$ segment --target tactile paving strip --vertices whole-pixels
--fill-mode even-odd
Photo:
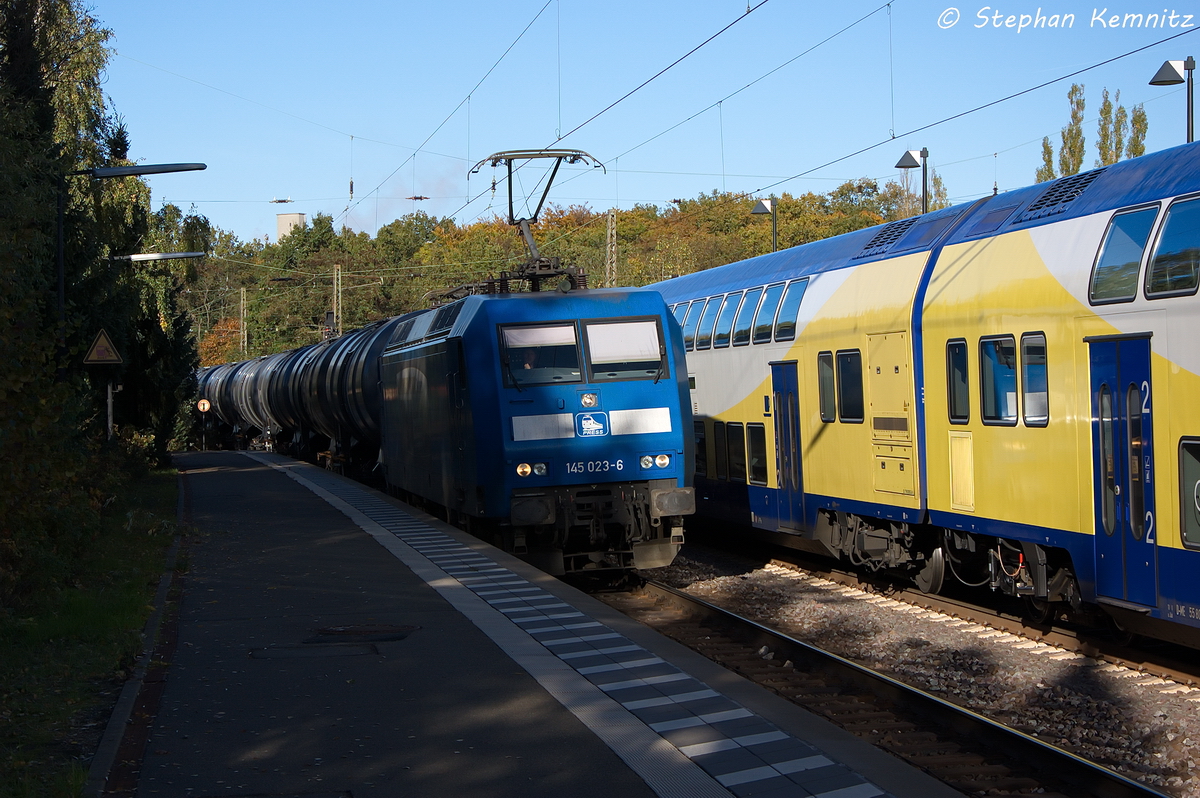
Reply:
[[[433,584],[439,576],[450,577],[503,616],[724,787],[718,794],[768,795],[772,798],[874,798],[888,793],[804,741],[786,733],[764,719],[495,561],[344,479],[287,459],[250,453],[250,457],[285,472],[342,511],[372,535],[364,520],[400,540],[434,567],[421,576]],[[659,793],[696,795],[694,783],[682,790],[662,789],[640,769],[636,753],[618,748],[612,736],[599,735]],[[570,697],[554,695],[596,731],[586,712],[571,706]]]

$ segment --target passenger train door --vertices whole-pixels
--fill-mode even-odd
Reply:
[[[793,530],[801,529],[804,518],[802,502],[801,461],[799,419],[799,400],[797,361],[771,362],[772,376],[773,408],[778,489],[777,514],[781,528]]]
[[[1150,607],[1157,606],[1157,529],[1153,487],[1154,483],[1150,339],[1148,335],[1089,338],[1094,479],[1096,583],[1097,597]]]

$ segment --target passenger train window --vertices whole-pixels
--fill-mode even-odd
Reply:
[[[749,459],[748,463],[749,469],[749,483],[756,485],[766,485],[768,473],[767,466],[767,451],[765,426],[761,424],[749,424],[746,429],[748,439]]]
[[[817,368],[818,372],[819,406],[821,420],[826,423],[836,421],[836,384],[832,352],[820,352],[818,356]]]
[[[714,421],[714,439],[715,473],[717,479],[724,480],[728,478],[727,438],[726,434],[725,423],[720,421]]]
[[[981,411],[984,424],[1015,425],[1017,420],[1016,348],[1013,336],[1005,336],[1000,338],[980,340]]]
[[[753,336],[753,344],[771,342],[776,312],[784,290],[784,284],[777,284],[767,288],[760,307],[755,317]]]
[[[1180,444],[1180,487],[1181,509],[1181,531],[1184,544],[1190,548],[1200,548],[1200,440],[1184,440]]]
[[[1021,342],[1022,383],[1024,422],[1026,427],[1043,427],[1048,425],[1048,388],[1046,338],[1042,333],[1028,333],[1022,335]]]
[[[1090,290],[1091,304],[1100,304],[1130,301],[1136,296],[1138,277],[1143,252],[1158,211],[1156,206],[1114,216],[1111,221],[1093,271]]]
[[[710,299],[701,318],[697,334],[695,349],[700,350],[710,348],[712,344],[714,325],[721,306],[721,296]]]
[[[683,328],[685,347],[687,351],[692,351],[694,347],[695,334],[702,311],[705,305],[705,300],[697,300],[692,302],[684,322],[683,323]]]
[[[638,379],[660,379],[668,376],[665,353],[657,321],[648,319],[640,321],[606,322],[585,322],[589,369],[593,382]]]
[[[864,419],[864,399],[860,350],[837,351],[837,392],[839,421],[850,423],[862,423]]]
[[[503,345],[502,357],[505,385],[509,387],[537,384],[580,382],[581,378],[577,333],[574,323],[542,326],[514,326],[501,328]]]
[[[1142,398],[1140,388],[1132,383],[1128,386],[1126,398],[1126,411],[1128,415],[1128,427],[1127,456],[1130,493],[1129,500],[1130,522],[1131,531],[1135,540],[1141,540],[1145,529],[1145,510],[1142,456],[1143,451],[1142,420]]]
[[[751,335],[751,325],[758,302],[763,290],[761,287],[747,291],[744,300],[737,314],[733,334],[733,346],[742,346],[750,343]]]
[[[695,467],[695,476],[707,476],[707,452],[705,436],[705,422],[697,419],[694,423]]]
[[[677,304],[672,308],[672,312],[677,321],[682,325],[684,321],[684,317],[686,313],[689,303],[687,302],[682,302]]]
[[[961,340],[949,341],[947,347],[948,412],[951,423],[963,424],[969,422],[970,410],[968,371],[968,349],[966,341]]]
[[[728,455],[729,481],[735,483],[746,483],[746,452],[743,425],[739,423],[727,423],[726,428]]]
[[[779,310],[775,325],[774,341],[790,341],[795,339],[798,311],[808,283],[808,278],[791,282],[785,294]]]
[[[1103,473],[1103,490],[1101,510],[1102,523],[1106,534],[1111,536],[1115,530],[1116,500],[1117,493],[1114,456],[1114,424],[1112,396],[1108,385],[1102,385],[1099,394],[1099,421],[1100,445]]]
[[[1148,297],[1166,296],[1196,293],[1200,268],[1200,199],[1173,204],[1169,209],[1156,245],[1146,281],[1146,293]]]
[[[715,330],[713,348],[727,348],[730,344],[733,321],[742,295],[741,291],[726,296],[722,304]]]

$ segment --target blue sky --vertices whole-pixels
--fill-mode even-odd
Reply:
[[[897,178],[894,165],[905,150],[926,147],[955,202],[1031,184],[1046,134],[1056,143],[1067,116],[1066,92],[1073,81],[1087,86],[1087,167],[1092,166],[1101,89],[1120,90],[1122,105],[1144,103],[1149,119],[1148,152],[1185,142],[1184,88],[1147,85],[1162,62],[1200,53],[1200,7],[1168,0],[1117,0],[1121,5],[1075,0],[925,0],[813,2],[744,0],[658,0],[459,2],[211,0],[189,4],[95,0],[94,13],[114,35],[105,91],[132,134],[131,156],[142,162],[206,161],[206,172],[149,177],[156,206],[167,201],[195,210],[244,239],[274,237],[276,212],[329,213],[341,224],[369,233],[414,209],[467,222],[504,210],[504,186],[491,198],[491,167],[467,180],[468,167],[496,150],[553,146],[586,150],[605,164],[607,171],[563,168],[549,200],[601,210],[689,197],[714,190],[760,193],[827,191],[849,178]],[[933,128],[926,126],[1181,33],[1178,38]],[[724,29],[721,33],[627,98],[621,98]],[[519,188],[533,189],[538,174],[523,170]]]

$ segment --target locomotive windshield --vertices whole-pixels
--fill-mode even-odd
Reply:
[[[502,328],[504,376],[505,384],[510,387],[539,384],[577,382],[581,379],[580,358],[575,324],[568,323],[559,325],[507,327]]]
[[[603,381],[668,377],[665,354],[658,323],[654,320],[611,323],[585,323],[590,372],[593,381]]]

